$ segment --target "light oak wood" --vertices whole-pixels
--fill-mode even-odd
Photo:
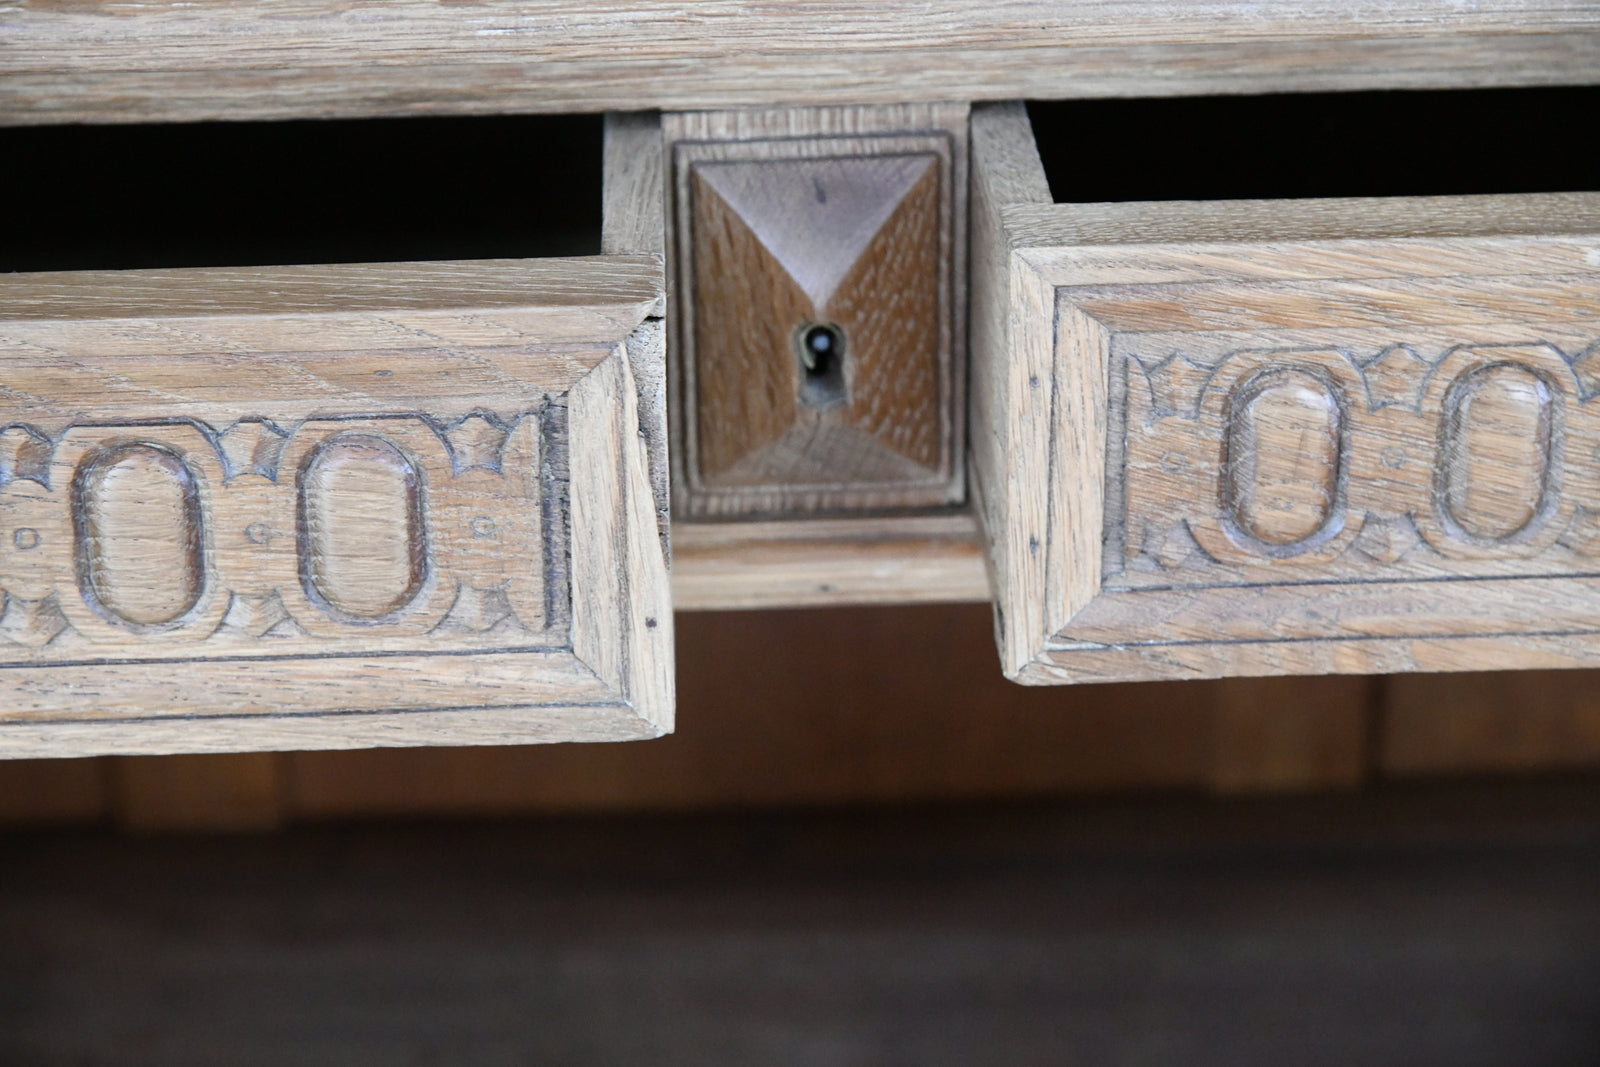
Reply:
[[[603,148],[603,177],[602,253],[608,257],[648,257],[655,265],[653,276],[661,284],[656,301],[645,317],[652,328],[632,332],[625,341],[639,405],[638,422],[645,449],[663,555],[670,563],[671,477],[668,446],[666,345],[665,306],[665,198],[663,146],[660,115],[652,113],[610,113],[605,118]]]
[[[765,516],[949,505],[962,501],[964,337],[966,106],[910,106],[669,113],[662,122],[673,171],[668,243],[677,320],[672,360],[678,511],[685,518]]]
[[[1582,665],[1600,658],[1600,601],[1591,574],[1600,491],[1592,473],[1600,426],[1589,406],[1600,367],[1600,195],[1049,206],[1021,107],[999,106],[974,113],[975,230],[974,465],[995,567],[1003,661],[1009,674],[1031,683],[1237,674],[1354,673]]]
[[[0,435],[0,581],[7,599],[0,620],[0,751],[9,756],[655,737],[671,727],[671,608],[648,451],[664,447],[664,427],[644,427],[632,364],[662,365],[659,257],[615,257],[534,263],[460,263],[9,276],[0,279],[0,361],[5,429]]]
[[[980,532],[970,512],[891,517],[675,524],[673,534],[672,599],[677,610],[800,607],[836,605],[989,602],[990,590]]]
[[[598,6],[577,0],[496,0],[443,4],[414,0],[250,0],[131,7],[108,0],[24,1],[0,9],[0,121],[15,123],[175,121],[429,114],[560,112],[653,108],[683,110],[747,106],[1593,83],[1600,74],[1600,20],[1590,0],[1492,0],[1466,5],[1448,0],[1339,0],[1290,4],[1261,0],[1084,0],[1041,4],[1020,0],[948,0],[937,8],[828,0],[740,0],[691,6],[660,0]]]

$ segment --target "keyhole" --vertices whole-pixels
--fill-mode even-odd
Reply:
[[[796,346],[801,368],[800,398],[803,402],[817,406],[829,406],[845,402],[845,391],[843,369],[845,342],[843,333],[836,325],[809,323],[801,326],[796,332]]]

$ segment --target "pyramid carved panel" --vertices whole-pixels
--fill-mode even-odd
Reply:
[[[965,109],[837,109],[676,116],[674,246],[678,323],[675,359],[677,508],[688,516],[787,514],[934,506],[961,502],[963,314],[956,292],[964,235]]]

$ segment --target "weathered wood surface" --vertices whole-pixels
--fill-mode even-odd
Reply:
[[[974,457],[994,557],[1006,671],[1028,682],[1245,674],[1389,672],[1576,665],[1600,661],[1600,590],[1591,573],[1600,542],[1600,420],[1590,403],[1600,386],[1600,195],[1570,194],[1518,197],[1045,206],[1021,108],[999,107],[974,116],[978,266]]]
[[[679,514],[686,517],[766,516],[959,504],[963,493],[964,326],[966,127],[965,105],[903,106],[667,114],[662,125],[671,159],[673,204],[668,216],[675,308],[675,447]]]
[[[1088,0],[1042,4],[1019,0],[948,0],[935,8],[832,0],[746,0],[692,5],[650,0],[601,7],[578,0],[492,0],[442,5],[418,0],[242,0],[126,5],[104,0],[19,0],[0,9],[0,123],[45,123],[711,108],[811,104],[1593,83],[1600,75],[1600,17],[1590,0],[1492,0],[1467,6],[1447,0],[1330,0],[1296,5],[1260,0]]]
[[[981,536],[974,517],[968,513],[778,521],[679,523],[673,528],[673,605],[679,610],[796,607],[833,605],[986,602],[991,598]]]
[[[662,363],[658,256],[523,263],[458,263],[0,276],[0,588],[0,749],[6,756],[627,738],[660,734],[671,725],[671,613],[648,450],[664,445],[662,426],[642,427],[633,362]]]

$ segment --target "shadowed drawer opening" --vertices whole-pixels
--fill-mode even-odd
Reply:
[[[592,114],[401,119],[2,128],[0,146],[13,203],[24,204],[0,245],[0,271],[25,271],[533,257],[596,254],[600,248],[601,118]],[[1410,91],[1033,102],[1028,110],[1056,202],[1514,193],[1600,189],[1600,158],[1578,148],[1600,110],[1600,86],[1544,89]]]
[[[0,271],[32,271],[548,257],[597,254],[600,248],[602,118],[586,115],[0,128],[0,159],[6,160],[8,201],[15,206],[0,244]]]
[[[1407,91],[1046,102],[1030,102],[1029,115],[1055,202],[1446,195],[1600,190],[1600,155],[1583,148],[1600,112],[1600,86],[1546,89]]]

